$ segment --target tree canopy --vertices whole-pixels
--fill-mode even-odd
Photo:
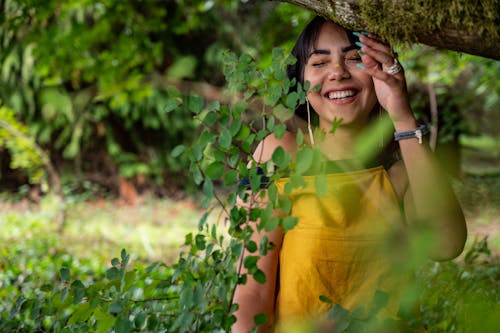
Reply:
[[[310,1],[306,4],[313,12],[288,3],[232,0],[157,1],[153,0],[59,1],[29,1],[3,0],[2,5],[0,36],[2,51],[0,55],[0,101],[10,118],[22,123],[33,142],[47,154],[45,165],[62,174],[73,174],[77,184],[89,181],[116,192],[124,179],[134,182],[136,187],[155,185],[164,192],[164,185],[184,186],[189,175],[186,171],[186,161],[170,154],[177,146],[191,142],[198,132],[198,125],[189,110],[190,105],[207,101],[232,102],[232,95],[224,93],[226,82],[222,71],[224,51],[230,50],[240,54],[247,53],[264,67],[271,64],[273,47],[282,47],[288,52],[303,26],[311,19],[315,11],[359,28],[364,28],[396,41],[415,98],[413,102],[415,111],[422,113],[429,107],[428,89],[434,90],[442,119],[447,119],[440,128],[440,140],[456,140],[457,133],[466,130],[476,134],[482,131],[491,132],[497,112],[500,86],[496,74],[500,68],[497,61],[449,51],[438,52],[433,48],[413,43],[418,36],[419,24],[396,24],[402,20],[419,19],[423,15],[407,6],[404,18],[394,15],[392,21],[379,16],[397,10],[397,1],[392,9],[380,10],[385,2],[355,1]],[[21,173],[12,173],[12,169],[27,168],[36,148],[22,158],[12,144],[1,151],[2,182],[15,188],[29,180]],[[463,1],[454,1],[448,6],[437,6],[433,17],[444,11],[434,25],[439,28],[448,21],[446,14],[458,10]],[[493,11],[496,1],[482,1],[483,10],[478,11],[477,17],[489,17],[493,23],[498,23],[498,11]],[[486,25],[476,30],[487,39],[498,35]],[[464,26],[472,26],[477,16],[471,16]],[[464,11],[473,13],[471,5],[464,5]],[[4,131],[2,136],[8,141],[13,136]],[[455,50],[463,44],[455,41]],[[426,7],[428,2],[417,2]],[[15,150],[18,158],[11,157]]]

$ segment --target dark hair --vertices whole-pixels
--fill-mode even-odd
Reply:
[[[310,52],[313,50],[318,39],[320,31],[323,25],[330,21],[321,16],[317,16],[311,20],[300,34],[294,47],[291,53],[296,59],[295,63],[287,67],[287,75],[290,80],[295,79],[297,83],[304,84],[304,69],[308,61]],[[385,145],[381,154],[374,163],[379,163],[384,165],[387,169],[396,161],[400,158],[398,152],[399,150],[396,142],[392,141]],[[299,117],[307,121],[307,110],[305,104],[300,104],[294,112]],[[351,45],[360,40],[354,35],[352,30],[344,28]],[[369,117],[374,120],[380,116],[378,112],[372,112],[380,109],[380,105],[377,101]],[[319,122],[319,118],[316,112],[311,112],[311,123],[317,126]]]

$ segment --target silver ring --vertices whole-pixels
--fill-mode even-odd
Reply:
[[[386,73],[391,74],[389,75],[394,75],[398,73],[402,70],[402,67],[396,58],[394,58],[394,64],[389,67],[386,69]]]

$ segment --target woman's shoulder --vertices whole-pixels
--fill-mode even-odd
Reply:
[[[271,160],[273,154],[276,148],[282,147],[284,151],[293,154],[297,149],[296,134],[288,131],[281,138],[277,138],[274,134],[270,134],[259,143],[253,154],[253,158],[259,163],[262,163]]]

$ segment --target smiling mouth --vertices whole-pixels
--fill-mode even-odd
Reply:
[[[357,94],[356,93],[354,90],[343,90],[341,91],[331,91],[326,94],[326,97],[331,100],[337,100],[351,97]]]

